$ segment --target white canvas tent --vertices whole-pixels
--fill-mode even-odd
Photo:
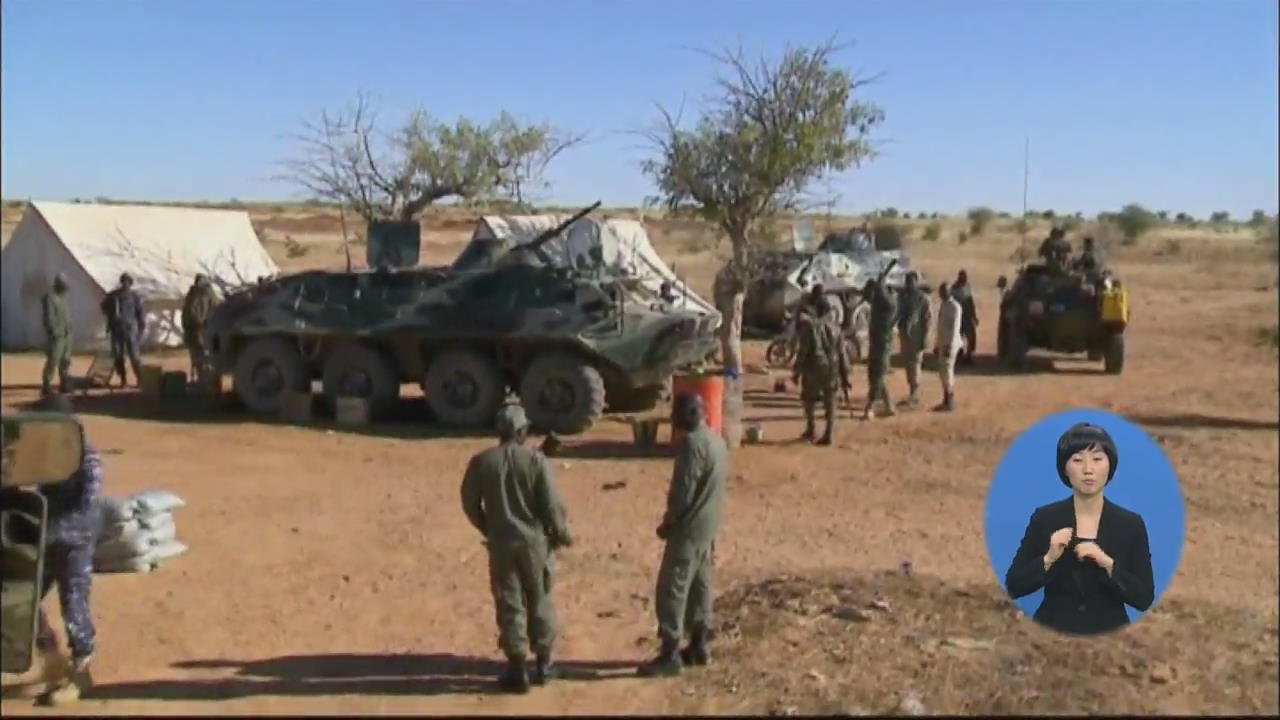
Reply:
[[[41,300],[56,273],[63,272],[69,284],[68,299],[73,325],[73,350],[82,351],[101,348],[105,341],[105,322],[99,306],[106,292],[115,287],[122,272],[130,273],[147,312],[147,329],[143,347],[181,346],[181,303],[196,274],[204,272],[224,291],[277,273],[276,266],[258,240],[246,212],[172,207],[32,202],[0,256],[0,296],[3,300],[1,341],[5,349],[29,349],[43,345]]]
[[[719,314],[714,306],[699,296],[680,279],[664,261],[653,246],[643,225],[633,220],[585,217],[572,224],[562,233],[542,246],[543,251],[557,264],[567,267],[577,267],[589,259],[591,248],[598,248],[605,267],[610,271],[636,277],[646,292],[657,299],[664,281],[671,282],[679,299],[676,307],[686,307],[707,314]],[[569,218],[564,215],[527,215],[523,216],[485,216],[480,219],[471,239],[471,245],[497,243],[505,250],[530,242],[542,232],[553,228]],[[469,245],[462,253],[473,249]]]

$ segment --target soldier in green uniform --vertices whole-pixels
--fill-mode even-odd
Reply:
[[[818,299],[814,306],[814,316],[798,324],[799,346],[793,371],[793,381],[799,381],[806,422],[805,431],[800,438],[812,441],[815,436],[815,405],[820,399],[823,403],[825,418],[825,430],[818,444],[830,445],[832,440],[837,390],[841,387],[848,391],[849,362],[839,328],[833,320],[829,301],[824,297]]]
[[[695,395],[678,395],[673,403],[672,424],[685,432],[677,454],[664,517],[656,533],[665,545],[657,580],[655,604],[661,650],[657,657],[637,670],[641,677],[672,676],[680,673],[684,665],[706,665],[710,660],[707,644],[713,601],[712,589],[714,542],[722,519],[728,471],[728,451],[722,438],[704,423],[705,411],[701,398]],[[682,652],[678,644],[686,631],[689,636],[689,644]]]
[[[900,344],[909,387],[909,397],[904,401],[903,406],[913,409],[919,407],[919,377],[931,322],[930,298],[918,285],[918,273],[911,272],[906,275],[906,286],[899,304],[897,322]]]
[[[496,422],[499,444],[472,457],[461,485],[462,506],[471,524],[485,536],[489,557],[489,574],[499,630],[499,646],[508,659],[508,667],[498,682],[502,688],[511,692],[528,692],[530,680],[525,664],[527,645],[532,647],[536,660],[533,683],[544,684],[556,675],[551,656],[556,634],[556,620],[550,594],[552,584],[551,551],[572,545],[563,505],[553,482],[547,462],[541,454],[524,446],[530,424],[521,405],[507,405],[498,412]]]
[[[872,419],[875,415],[874,405],[878,401],[883,401],[886,416],[892,416],[896,414],[888,392],[885,377],[890,366],[891,339],[897,314],[895,299],[884,283],[885,272],[877,280],[868,280],[864,288],[864,296],[870,304],[869,323],[868,386],[868,400],[863,415],[864,420]]]
[[[68,286],[65,276],[61,273],[54,276],[51,290],[45,294],[42,300],[42,313],[45,336],[45,362],[42,374],[42,394],[46,396],[51,395],[51,382],[55,367],[58,373],[61,393],[66,393],[71,391],[69,373],[71,358],[71,339],[72,333],[71,318],[66,298]]]

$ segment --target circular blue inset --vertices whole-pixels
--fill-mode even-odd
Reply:
[[[1057,464],[1057,443],[1064,433],[1078,422],[1100,426],[1110,435],[1118,455],[1114,477],[1104,486],[1103,495],[1108,505],[1118,505],[1140,516],[1146,527],[1154,592],[1151,607],[1158,601],[1176,572],[1185,535],[1184,503],[1174,468],[1156,442],[1144,430],[1116,414],[1100,410],[1076,410],[1048,415],[1016,438],[1006,452],[997,469],[988,492],[983,529],[989,557],[998,582],[1008,591],[1007,574],[1027,531],[1034,510],[1066,499],[1068,513],[1073,491],[1059,479]],[[1033,617],[1045,597],[1042,587],[1014,601],[1024,613]],[[1145,614],[1126,603],[1124,609],[1132,623]],[[1065,582],[1080,583],[1070,577]]]

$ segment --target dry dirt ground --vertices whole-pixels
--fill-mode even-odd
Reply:
[[[748,417],[764,426],[765,442],[735,451],[727,518],[718,546],[716,663],[673,680],[638,681],[630,673],[653,649],[652,590],[660,548],[652,530],[661,514],[671,460],[634,454],[625,427],[607,422],[572,440],[553,464],[578,543],[559,557],[555,600],[563,628],[558,652],[571,678],[518,698],[493,693],[492,677],[499,667],[483,549],[457,504],[464,462],[490,439],[442,435],[425,426],[400,421],[358,432],[324,425],[297,428],[227,413],[150,408],[131,392],[90,396],[80,404],[89,434],[104,453],[107,492],[116,495],[165,486],[185,497],[177,534],[192,550],[153,574],[98,576],[92,601],[100,633],[94,692],[75,709],[87,713],[848,713],[1277,713],[1277,462],[1279,454],[1276,353],[1257,342],[1258,331],[1277,322],[1276,266],[1249,237],[1187,235],[1114,250],[1113,260],[1135,302],[1126,372],[1115,378],[1080,360],[1045,360],[1035,373],[1006,376],[987,358],[959,377],[959,411],[947,416],[918,411],[871,424],[844,420],[832,449],[793,444],[802,422],[794,396],[773,393],[768,376],[749,375]],[[1189,531],[1177,576],[1145,620],[1111,637],[1065,640],[1020,617],[998,586],[983,544],[983,506],[989,478],[1011,439],[1044,414],[1085,405],[1122,412],[1158,437],[1180,475]],[[935,278],[965,267],[980,293],[980,354],[994,348],[995,276],[1010,269],[1015,242],[1003,234],[959,244],[950,230],[939,242],[910,244],[918,263]],[[340,265],[334,220],[257,216],[273,254],[287,267]],[[706,289],[714,251],[702,249],[692,228],[652,224],[656,245]],[[33,398],[41,361],[34,355],[3,356],[3,404],[9,409]],[[427,226],[428,260],[445,260],[457,252],[467,221]],[[47,712],[7,699],[5,714]],[[939,385],[929,376],[925,400],[936,403]],[[180,353],[150,359],[182,368]],[[287,258],[285,236],[307,250]],[[898,369],[889,380],[899,393],[906,380]],[[750,343],[749,356],[759,363],[761,343]]]

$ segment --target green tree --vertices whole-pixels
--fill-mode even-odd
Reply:
[[[1230,213],[1226,211],[1216,211],[1211,214],[1210,219],[1211,224],[1222,225],[1230,222]]]
[[[1257,209],[1253,211],[1248,223],[1250,227],[1257,228],[1263,227],[1268,221],[1268,214],[1263,210]]]
[[[815,182],[833,173],[856,167],[876,154],[869,135],[883,120],[884,114],[880,107],[855,97],[866,82],[832,62],[838,46],[829,43],[812,48],[788,48],[778,62],[749,63],[740,52],[708,53],[728,71],[718,79],[719,93],[691,128],[682,127],[679,118],[660,106],[661,125],[648,134],[655,153],[641,167],[657,186],[657,196],[649,200],[673,213],[689,212],[716,226],[730,241],[733,255],[716,279],[714,297],[723,314],[721,334],[723,364],[731,371],[741,371],[742,304],[751,273],[752,240],[761,236],[777,215],[804,209],[804,194]]]
[[[544,125],[524,125],[505,112],[484,126],[462,117],[451,125],[437,120],[423,109],[414,110],[389,131],[378,127],[376,108],[362,92],[347,109],[333,113],[322,111],[317,119],[302,122],[302,130],[293,136],[299,145],[295,156],[284,161],[284,178],[318,198],[348,206],[365,220],[386,219],[408,220],[436,201],[450,198],[467,199],[494,196],[523,198],[527,186],[540,180],[547,165],[564,150],[580,141],[581,137]]]
[[[967,214],[970,224],[970,234],[975,236],[980,235],[988,228],[990,224],[995,218],[996,214],[991,208],[985,207],[976,207],[970,209]]]
[[[1110,215],[1109,222],[1117,227],[1121,232],[1126,243],[1132,244],[1139,238],[1159,224],[1157,216],[1139,204],[1132,203],[1125,206],[1118,212]]]

